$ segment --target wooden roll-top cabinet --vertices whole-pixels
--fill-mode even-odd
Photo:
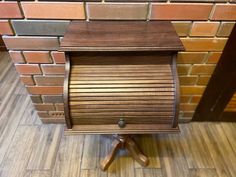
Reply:
[[[65,118],[67,124],[68,132],[74,133],[115,134],[140,134],[178,131],[179,84],[176,68],[176,55],[178,51],[183,50],[182,44],[171,23],[167,21],[138,22],[128,21],[104,21],[84,22],[74,21],[70,25],[61,43],[60,51],[66,51],[66,75],[64,85]]]
[[[66,132],[70,134],[115,134],[115,139],[112,144],[112,150],[101,163],[101,169],[106,170],[114,159],[116,151],[120,148],[126,148],[134,159],[143,166],[148,166],[148,159],[140,150],[130,134],[140,134],[163,133],[178,132],[179,94],[179,86],[178,75],[176,69],[176,58],[177,52],[184,49],[181,42],[172,25],[169,21],[151,21],[147,22],[125,21],[97,21],[87,22],[75,21],[70,24],[64,37],[61,42],[60,51],[66,52],[66,72],[64,84],[64,96],[65,116],[67,127]]]

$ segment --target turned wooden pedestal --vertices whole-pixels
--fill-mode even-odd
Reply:
[[[116,134],[115,139],[112,145],[113,147],[110,153],[101,163],[101,168],[105,171],[113,160],[116,153],[120,148],[126,148],[132,157],[143,166],[147,166],[148,159],[137,146],[130,135],[134,134],[169,133],[178,132],[179,83],[176,68],[176,55],[179,50],[183,50],[183,47],[171,23],[167,21],[139,22],[126,22],[97,21],[93,22],[72,22],[69,27],[61,43],[60,50],[66,52],[66,74],[64,84],[64,98],[65,116],[67,127],[67,133],[74,134]]]
[[[116,154],[119,149],[123,148],[127,149],[129,153],[132,157],[135,160],[141,165],[145,167],[146,166],[148,165],[149,161],[147,157],[143,154],[138,146],[134,140],[130,135],[114,135],[114,139],[115,138],[112,144],[112,148],[110,153],[107,155],[103,161],[101,161],[101,169],[103,170],[107,170],[107,169],[114,159]]]

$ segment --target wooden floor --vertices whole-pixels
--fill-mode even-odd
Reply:
[[[189,123],[180,125],[181,130],[181,134],[157,135],[143,136],[137,140],[146,155],[150,156],[150,164],[147,169],[141,167],[129,157],[125,151],[121,151],[118,158],[115,160],[107,172],[100,171],[99,166],[99,162],[109,150],[110,141],[107,137],[101,136],[82,135],[78,136],[64,136],[64,125],[42,125],[35,112],[29,97],[24,87],[20,82],[15,70],[10,61],[6,53],[0,53],[0,177],[91,177],[95,176],[108,177],[191,177],[236,177],[236,123]]]

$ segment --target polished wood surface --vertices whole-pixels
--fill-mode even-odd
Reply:
[[[137,21],[139,22],[131,21],[92,21],[88,22],[84,21],[72,21],[64,37],[61,42],[61,46],[60,50],[65,51],[126,51],[140,51],[142,50],[149,51],[153,50],[158,51],[178,51],[184,49],[182,44],[172,25],[169,21],[151,21],[147,22]]]
[[[7,53],[0,53],[0,133],[0,177],[87,177],[109,177],[113,176],[120,177],[220,177],[232,177],[236,176],[236,170],[235,166],[236,162],[236,123],[196,123],[180,124],[181,133],[177,134],[141,135],[133,137],[144,153],[149,159],[149,163],[148,167],[142,167],[129,156],[126,151],[119,151],[116,158],[105,173],[100,170],[100,162],[110,150],[112,140],[102,135],[84,135],[64,136],[64,125],[52,124],[50,125],[42,124],[39,119],[26,90],[20,82],[19,77],[13,66]]]

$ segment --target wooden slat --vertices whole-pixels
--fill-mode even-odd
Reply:
[[[170,96],[175,94],[174,93],[173,91],[159,92],[145,92],[139,91],[141,92],[131,92],[127,93],[123,92],[121,93],[117,92],[111,93],[113,92],[107,93],[109,92],[99,93],[94,92],[92,93],[69,93],[69,96],[96,96],[94,97],[99,96],[97,97],[102,96],[153,96],[162,95],[166,95]]]
[[[107,76],[112,77],[141,77],[149,76],[156,77],[167,76],[171,76],[173,75],[169,72],[163,73],[165,72],[155,73],[145,73],[147,72],[139,73],[134,72],[128,73],[122,73],[118,72],[120,73],[71,73],[71,74],[72,79],[74,77],[109,77]],[[156,79],[158,79],[157,77]]]
[[[94,84],[92,85],[69,85],[70,90],[71,89],[88,88],[90,89],[91,88],[171,88],[175,86],[172,84],[105,84],[107,85],[101,84]]]
[[[174,88],[116,88],[112,89],[108,88],[106,89],[69,89],[69,92],[74,93],[72,92],[77,93],[91,93],[91,92],[93,93],[106,92],[104,93],[111,92],[109,93],[120,92],[118,93],[123,92],[141,92],[139,91],[144,92],[161,92],[170,91],[174,91]]]
[[[114,66],[108,65],[99,65],[101,66],[95,65],[91,67],[91,65],[75,65],[71,67],[71,71],[75,72],[103,72],[105,69],[105,71],[118,72],[129,72],[133,71],[140,72],[154,72],[169,71],[171,70],[170,65],[162,64],[159,64],[155,65],[112,65]]]
[[[70,79],[72,81],[112,81],[110,80],[114,81],[118,80],[118,81],[122,80],[126,81],[133,80],[139,80],[137,81],[144,80],[156,80],[158,81],[169,80],[173,79],[173,76],[172,75],[166,76],[161,76],[157,78],[157,76],[153,76],[151,75],[147,77],[148,76],[142,76],[138,77],[132,76],[120,77],[122,76],[115,77],[103,76],[95,77],[97,76],[91,77],[86,76],[80,77],[79,76],[81,75],[73,76],[71,74]]]
[[[93,80],[95,81],[87,80],[70,80],[69,84],[71,85],[75,85],[92,84],[173,84],[173,80],[169,79],[171,80],[144,80],[138,79],[140,80]],[[75,77],[74,79],[76,79]]]
[[[98,116],[112,116],[110,117],[114,116],[125,117],[125,118],[129,116],[173,116],[173,112],[99,112],[93,113],[89,112],[83,113],[77,113],[71,112],[71,116],[74,117],[78,116],[79,117],[83,118],[84,117],[88,117],[95,118],[96,116],[100,117]]]
[[[79,109],[71,108],[70,112],[73,113],[85,113],[89,111],[90,113],[107,112],[117,112],[115,111],[124,112],[135,112],[133,111],[140,112],[162,112],[167,111],[165,112],[173,111],[173,108],[157,108],[159,109],[155,108],[143,108],[139,109],[135,108],[131,109],[132,108],[122,109],[115,109],[117,108],[111,109],[88,109],[90,110],[86,109]]]
[[[107,105],[128,105],[132,104],[131,105],[135,104],[136,105],[140,105],[141,103],[141,105],[145,104],[146,105],[165,104],[165,103],[169,104],[173,104],[173,101],[169,100],[155,100],[139,101],[141,100],[137,101],[129,100],[131,101],[72,101],[74,102],[70,101],[69,104],[72,105],[79,105],[90,104]]]
[[[127,105],[100,105],[94,104],[96,105],[70,105],[71,110],[72,109],[127,109]],[[164,104],[166,105],[162,104],[148,105],[136,105],[132,104],[131,106],[130,104],[128,108],[131,109],[153,108],[158,108],[163,109],[161,108],[172,109],[174,107],[173,104]],[[91,110],[87,110],[89,111]]]
[[[113,96],[96,97],[83,97],[71,96],[70,99],[70,101],[105,101],[103,100],[110,101],[121,101],[138,100],[174,100],[174,96],[115,96],[117,97]]]

